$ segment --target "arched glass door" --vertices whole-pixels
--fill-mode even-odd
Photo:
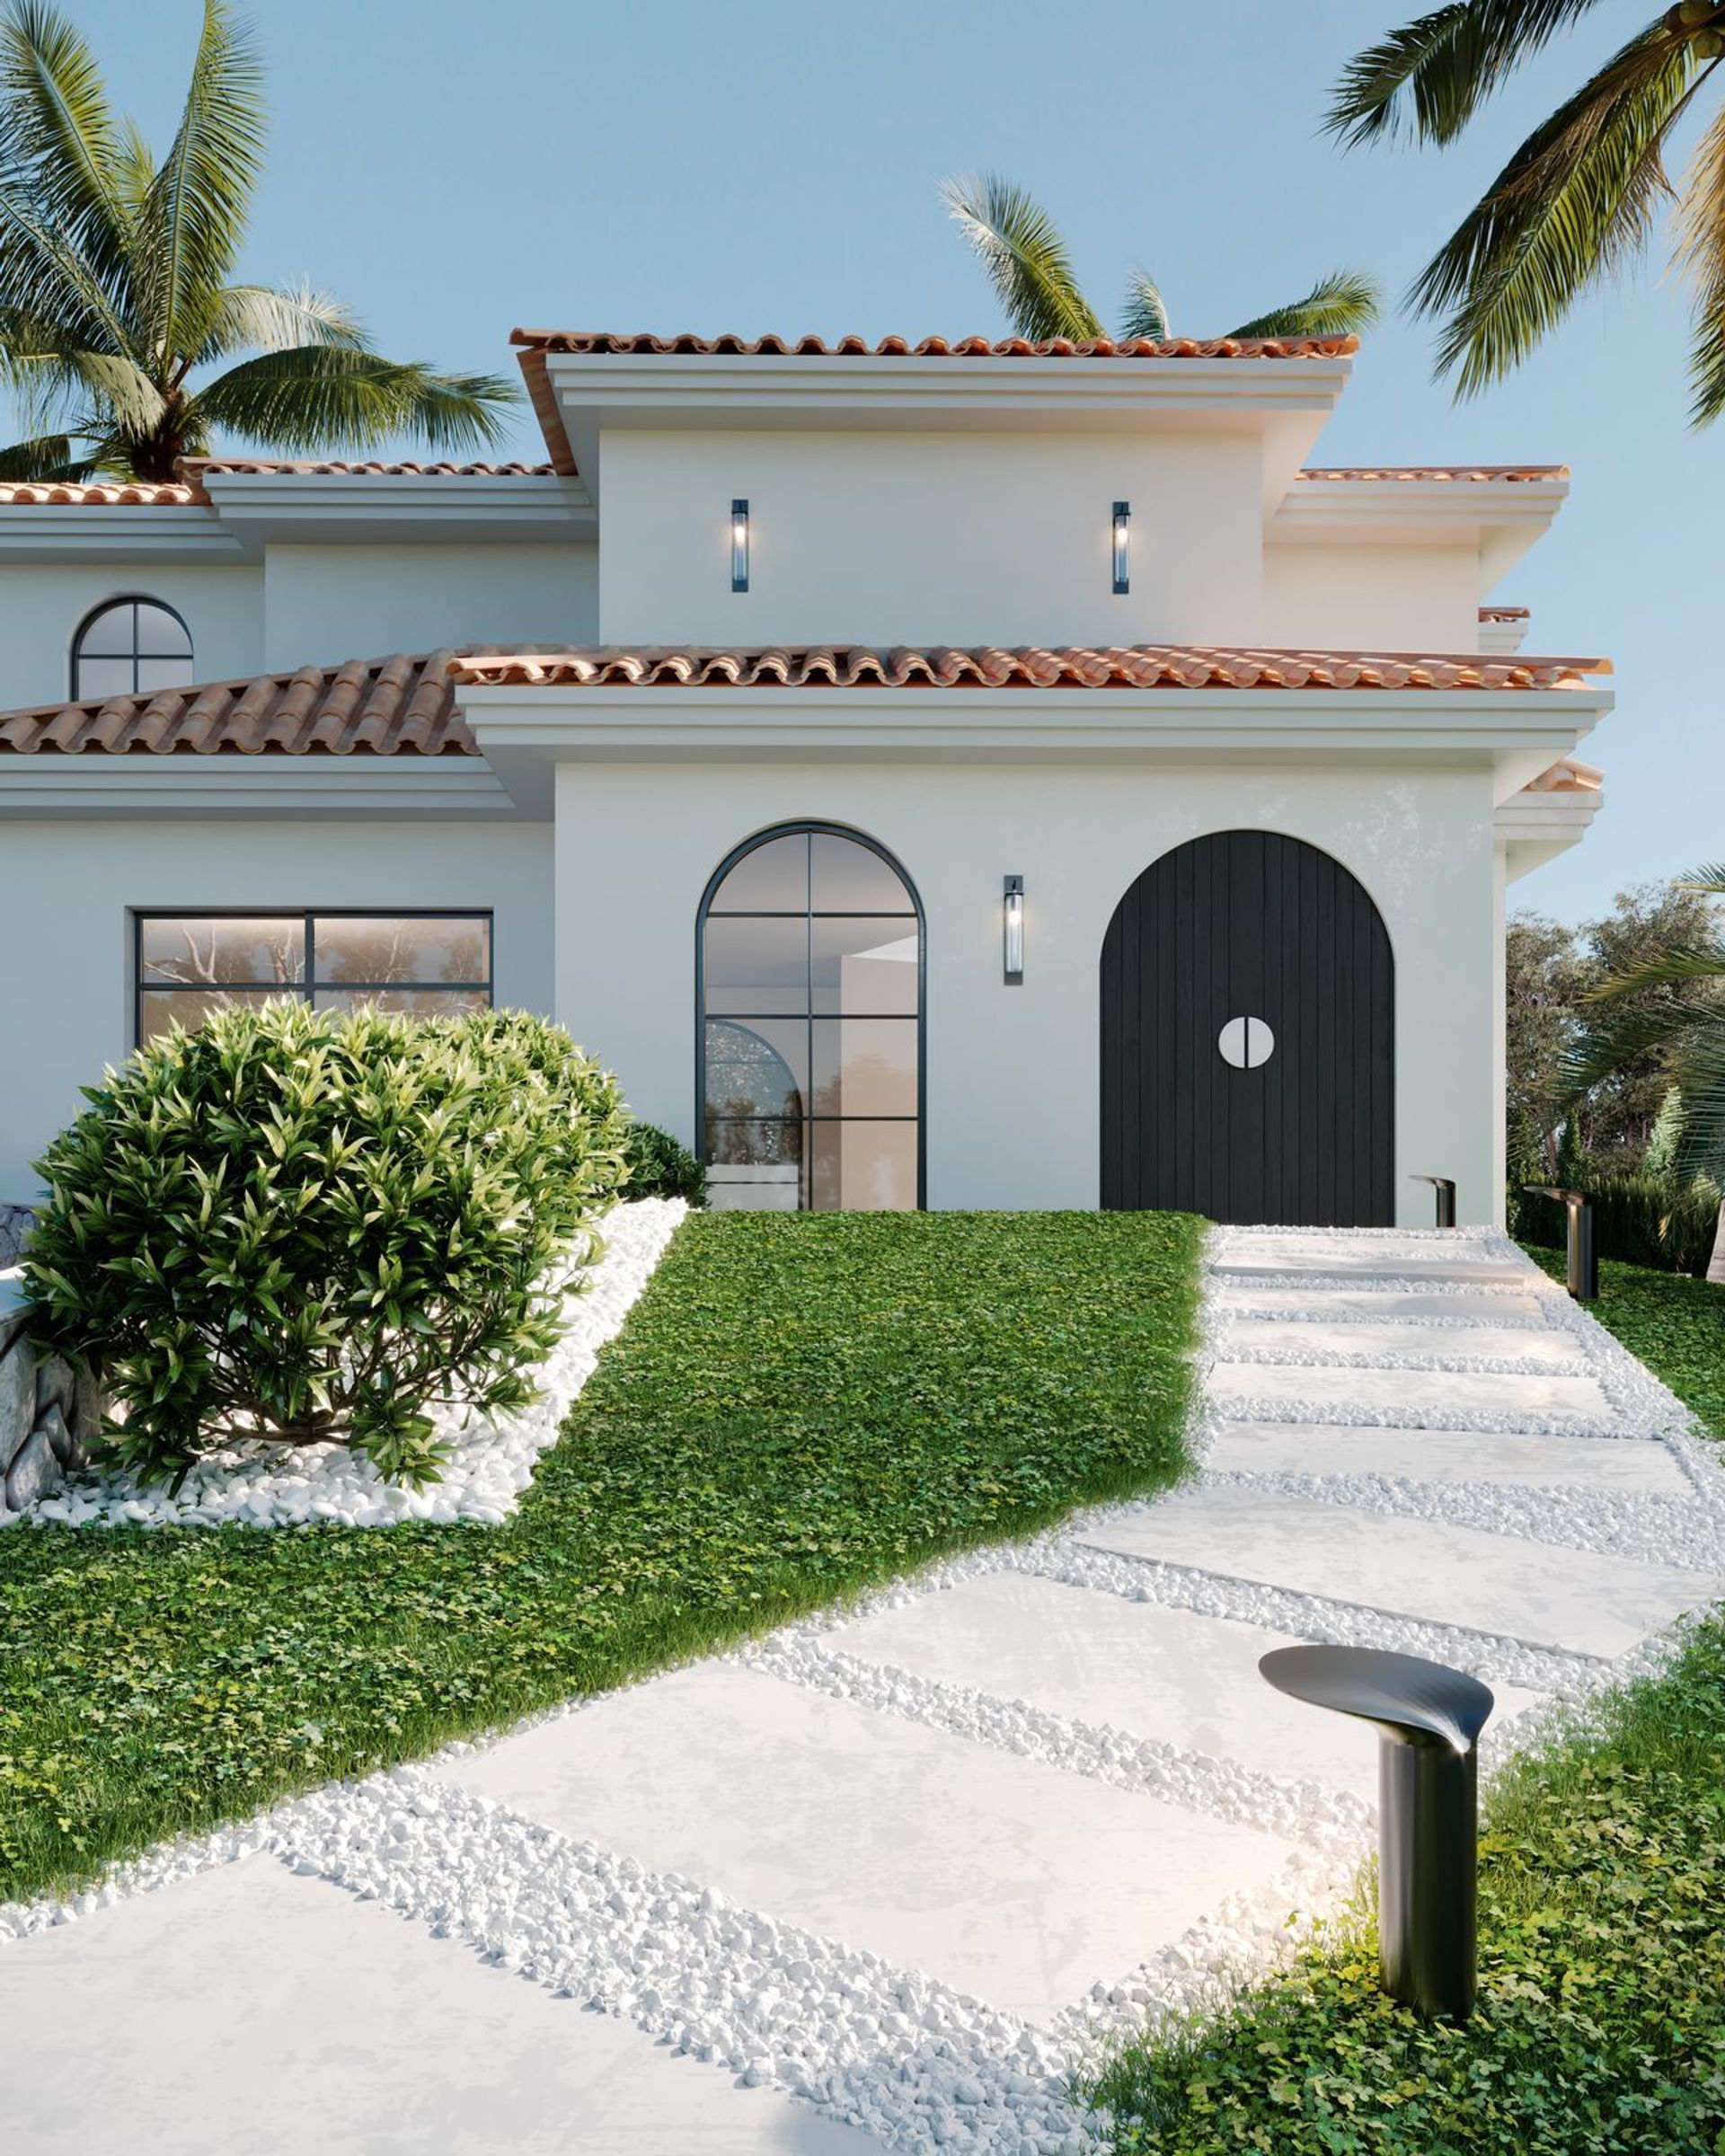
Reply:
[[[720,865],[701,904],[697,941],[698,1083],[702,1149],[715,1207],[786,1210],[914,1209],[923,1202],[922,1147],[924,929],[919,901],[900,868],[872,841],[835,826],[798,823],[755,835]]]

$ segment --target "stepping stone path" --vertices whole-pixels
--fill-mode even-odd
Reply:
[[[1225,1230],[1210,1240],[1200,1472],[1169,1498],[1095,1510],[1042,1537],[944,1563],[846,1612],[361,1784],[332,1787],[200,1845],[161,1851],[73,1905],[1,1911],[0,2019],[8,2031],[7,2122],[31,2152],[366,2149],[757,2152],[1084,2151],[1099,2138],[1064,2082],[1118,2028],[1214,1998],[1228,1975],[1273,1963],[1293,1913],[1321,1914],[1371,1844],[1376,1776],[1372,1733],[1272,1693],[1256,1673],[1261,1653],[1299,1639],[1404,1647],[1473,1669],[1497,1692],[1488,1758],[1528,1738],[1551,1703],[1657,1662],[1674,1623],[1725,1594],[1725,1478],[1671,1396],[1509,1243],[1490,1233]]]

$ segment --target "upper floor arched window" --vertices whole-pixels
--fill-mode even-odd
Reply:
[[[185,623],[172,609],[150,597],[128,596],[107,602],[91,613],[80,625],[72,649],[71,698],[75,702],[155,692],[189,685],[194,681],[192,641]]]

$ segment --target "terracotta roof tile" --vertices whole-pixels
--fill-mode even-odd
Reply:
[[[691,333],[668,337],[518,328],[511,332],[510,343],[532,350],[587,355],[931,357],[1060,357],[1148,358],[1260,358],[1342,357],[1358,350],[1358,337],[1261,339],[1140,339],[1031,341],[1018,337],[992,340],[979,335],[950,340],[889,337],[872,343],[861,336],[846,336],[829,345],[819,337],[746,339],[731,333],[706,339]]]
[[[458,654],[447,649],[427,656],[401,655],[234,681],[0,714],[0,753],[190,754],[436,755],[475,753],[473,739],[454,705],[453,674]]]
[[[0,482],[0,506],[84,505],[96,506],[179,506],[205,503],[208,498],[195,483],[182,482],[151,483],[109,480],[76,483],[56,482]]]
[[[1567,465],[1507,464],[1466,466],[1314,467],[1302,469],[1297,475],[1302,482],[1453,482],[1489,483],[1551,482],[1568,479],[1571,473]]]
[[[253,457],[205,457],[181,459],[177,469],[195,482],[208,474],[226,475],[307,474],[315,475],[474,477],[479,476],[545,476],[553,469],[546,463],[367,462],[341,460],[296,460]]]
[[[877,649],[854,646],[733,650],[686,648],[605,649],[464,657],[456,666],[462,684],[576,686],[868,687],[1146,687],[1312,689],[1539,689],[1579,687],[1588,675],[1611,671],[1606,659],[1257,649],[1245,648],[1146,646],[1123,647]]]
[[[548,648],[529,652],[485,647],[376,658],[161,692],[0,714],[0,753],[440,755],[478,753],[457,702],[460,687],[470,685],[791,686],[1120,687],[1411,690],[1424,688],[1542,689],[1579,686],[1585,674],[1610,671],[1602,658],[1506,658],[1181,647],[892,649],[840,647],[743,651]]]

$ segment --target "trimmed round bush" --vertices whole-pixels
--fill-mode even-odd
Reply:
[[[434,1022],[366,1011],[337,1015],[285,1001],[239,1006],[153,1041],[84,1094],[90,1105],[36,1165],[49,1191],[30,1248],[24,1280],[38,1337],[83,1366],[98,1370],[120,1418],[107,1433],[112,1458],[179,1486],[199,1455],[239,1439],[342,1443],[370,1458],[388,1478],[422,1487],[443,1464],[431,1411],[462,1401],[485,1412],[518,1410],[535,1395],[526,1373],[551,1350],[558,1329],[545,1274],[597,1250],[592,1223],[619,1180],[624,1118],[614,1084],[555,1029],[508,1014]]]
[[[674,1135],[657,1126],[639,1121],[630,1124],[625,1143],[626,1197],[632,1198],[681,1198],[696,1206],[705,1205],[707,1187],[706,1171],[693,1153]]]

